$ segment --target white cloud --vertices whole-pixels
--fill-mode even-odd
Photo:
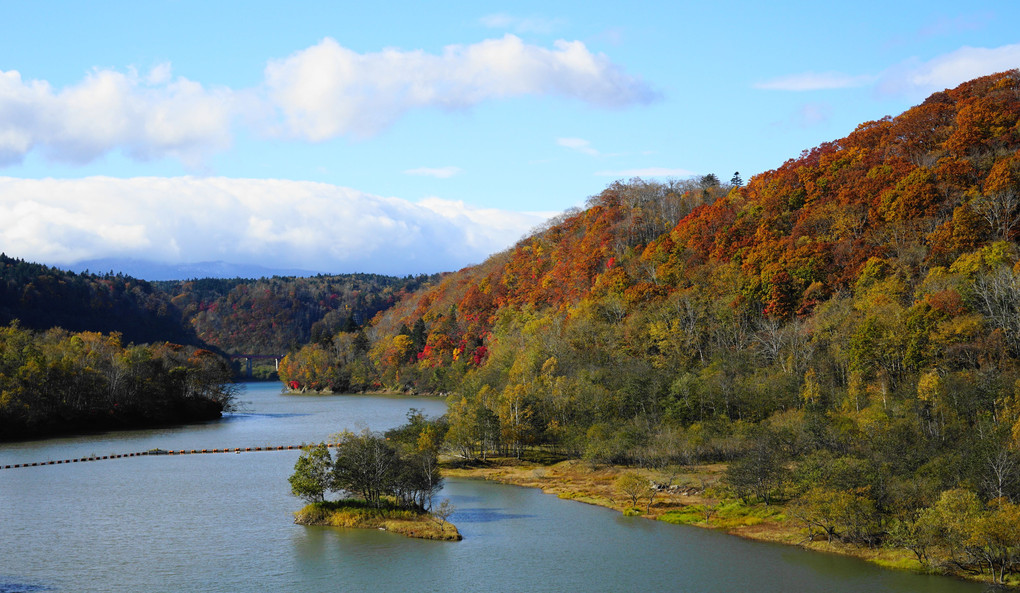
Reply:
[[[387,49],[377,53],[360,54],[342,46],[330,38],[281,60],[271,61],[266,68],[265,79],[270,99],[282,112],[285,133],[317,142],[342,135],[368,138],[399,119],[407,111],[420,108],[465,109],[484,101],[528,95],[559,95],[603,107],[619,107],[656,100],[656,93],[641,79],[630,75],[602,54],[592,54],[581,41],[556,41],[552,50],[526,43],[513,35],[472,44],[447,46],[441,54]]]
[[[962,83],[978,77],[1020,67],[1020,43],[992,48],[964,47],[924,62],[913,60],[905,62],[883,73],[878,89],[885,94],[925,95],[957,86]]]
[[[602,171],[597,171],[594,175],[601,176],[622,178],[643,177],[641,178],[658,177],[688,177],[696,174],[688,170],[677,168],[648,167],[642,168],[611,171],[606,170]]]
[[[319,183],[276,180],[179,177],[121,179],[96,177],[81,179],[28,179],[0,178],[0,246],[9,255],[43,263],[68,265],[80,261],[108,258],[127,258],[169,263],[189,263],[216,260],[232,263],[327,272],[368,272],[402,274],[453,270],[481,260],[513,243],[544,219],[541,215],[474,208],[462,203],[431,198],[418,203],[366,194],[353,189]]]
[[[421,167],[403,171],[403,174],[434,177],[441,179],[446,179],[454,176],[462,172],[461,168],[454,166],[448,166],[439,168]]]
[[[599,156],[599,151],[590,146],[590,142],[586,140],[578,138],[558,138],[556,142],[560,146],[568,148],[593,156]]]
[[[820,73],[809,72],[778,77],[770,80],[753,84],[754,88],[765,90],[794,91],[811,91],[863,87],[875,81],[873,76],[856,76],[832,71]]]
[[[134,72],[124,73],[111,70],[93,70],[80,83],[55,91],[46,81],[24,81],[18,71],[0,71],[0,165],[20,162],[29,151],[37,148],[50,159],[73,163],[87,163],[114,149],[122,149],[133,158],[145,160],[172,156],[190,164],[198,164],[209,152],[225,148],[230,142],[230,121],[238,106],[231,91],[224,89],[207,89],[200,84],[182,77],[172,79],[168,65],[159,65],[143,78]]]

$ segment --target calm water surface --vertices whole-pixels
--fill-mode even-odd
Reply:
[[[0,471],[0,593],[29,591],[224,592],[414,591],[459,592],[624,592],[790,592],[980,592],[983,587],[947,579],[886,571],[856,560],[806,552],[795,548],[750,542],[701,529],[666,525],[552,497],[539,491],[470,480],[450,480],[442,493],[457,509],[452,518],[466,539],[456,543],[414,540],[383,532],[296,526],[291,514],[303,504],[290,495],[287,481],[298,452],[277,452],[137,458]],[[198,426],[0,445],[0,465],[141,451],[152,448],[191,449],[258,446],[317,442],[342,429],[384,430],[401,424],[412,406],[434,417],[445,411],[442,400],[371,396],[283,396],[277,384],[250,384],[240,399],[248,401],[247,412]]]

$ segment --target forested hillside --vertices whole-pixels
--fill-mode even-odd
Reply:
[[[296,344],[323,341],[342,330],[351,330],[431,279],[425,276],[403,279],[373,275],[318,276],[313,278],[242,279],[152,283],[117,274],[77,274],[0,255],[0,441],[71,432],[123,428],[204,420],[218,416],[231,399],[231,370],[222,354],[279,354]]]
[[[720,184],[712,177],[664,185],[637,180],[613,184],[586,204],[479,266],[453,274],[379,316],[366,334],[338,333],[330,346],[310,346],[288,357],[281,377],[295,386],[330,387],[323,377],[391,388],[451,393],[449,446],[469,457],[493,450],[520,455],[528,447],[543,447],[598,462],[654,464],[728,461],[731,491],[747,501],[787,501],[809,529],[821,529],[832,539],[872,546],[884,544],[910,548],[927,566],[955,570],[1013,570],[1020,533],[995,531],[995,525],[1017,525],[1020,483],[1020,73],[1016,70],[975,80],[933,96],[903,114],[862,124],[847,137],[816,147],[741,186]]]
[[[157,282],[153,284],[170,297],[172,303],[201,340],[228,353],[282,354],[303,344],[327,340],[342,329],[352,329],[365,323],[378,313],[392,306],[396,301],[439,277],[423,275],[403,278],[367,274],[321,275],[307,278],[281,277],[257,279],[205,279],[176,282]]]
[[[0,253],[0,326],[17,319],[24,328],[42,330],[58,327],[71,331],[119,332],[126,342],[144,343],[169,341],[182,344],[199,345],[200,341],[171,301],[170,296],[157,288],[152,283],[117,274],[76,274],[55,268],[16,259]]]
[[[357,327],[405,296],[439,277],[435,275],[400,278],[369,274],[253,279],[207,279],[149,282],[120,274],[78,274],[13,258],[0,254],[0,326],[17,319],[23,328],[43,331],[57,327],[70,331],[118,332],[125,343],[169,342],[206,347],[223,353],[280,354],[298,345],[327,340],[339,330]]]

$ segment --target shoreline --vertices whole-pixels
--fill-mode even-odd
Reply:
[[[295,523],[300,525],[383,530],[414,538],[441,541],[461,541],[462,537],[455,525],[447,521],[439,521],[428,513],[393,507],[373,508],[358,500],[341,500],[311,503],[294,513]]]
[[[986,577],[932,572],[924,567],[908,549],[872,548],[822,540],[809,540],[800,525],[786,518],[784,505],[744,505],[738,500],[713,497],[713,491],[726,467],[723,463],[698,466],[685,473],[668,476],[659,471],[615,466],[592,467],[580,460],[565,460],[550,465],[513,459],[497,458],[489,461],[463,465],[447,462],[442,475],[450,478],[483,479],[516,486],[536,488],[560,498],[611,509],[625,515],[719,531],[749,540],[795,546],[812,551],[857,558],[888,569],[902,570],[919,574],[933,574],[961,580],[990,584]],[[625,473],[635,473],[648,480],[661,483],[672,482],[677,488],[657,490],[650,500],[647,495],[634,506],[632,500],[616,488],[615,481]]]
[[[284,386],[282,390],[283,395],[325,396],[364,395],[398,396],[411,397],[423,397],[442,398],[446,396],[427,393],[415,393],[406,391],[394,390],[370,390],[349,392],[343,391],[322,390],[300,389],[295,390]]]

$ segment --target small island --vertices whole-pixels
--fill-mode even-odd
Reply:
[[[417,410],[411,409],[407,424],[382,434],[373,433],[367,430],[357,433],[346,431],[338,435],[332,444],[323,443],[306,448],[295,464],[295,470],[289,479],[293,494],[310,503],[294,514],[296,524],[380,529],[418,538],[458,542],[462,538],[456,527],[447,520],[454,510],[446,500],[433,509],[433,499],[442,486],[438,460],[438,450],[446,431],[445,420],[428,420]],[[341,494],[339,500],[325,500],[328,492]]]
[[[387,501],[380,506],[375,506],[358,498],[310,503],[295,514],[295,523],[303,525],[313,525],[352,528],[363,528],[384,530],[415,538],[448,541],[458,541],[463,539],[456,526],[446,520],[440,507],[431,512],[406,507]]]

